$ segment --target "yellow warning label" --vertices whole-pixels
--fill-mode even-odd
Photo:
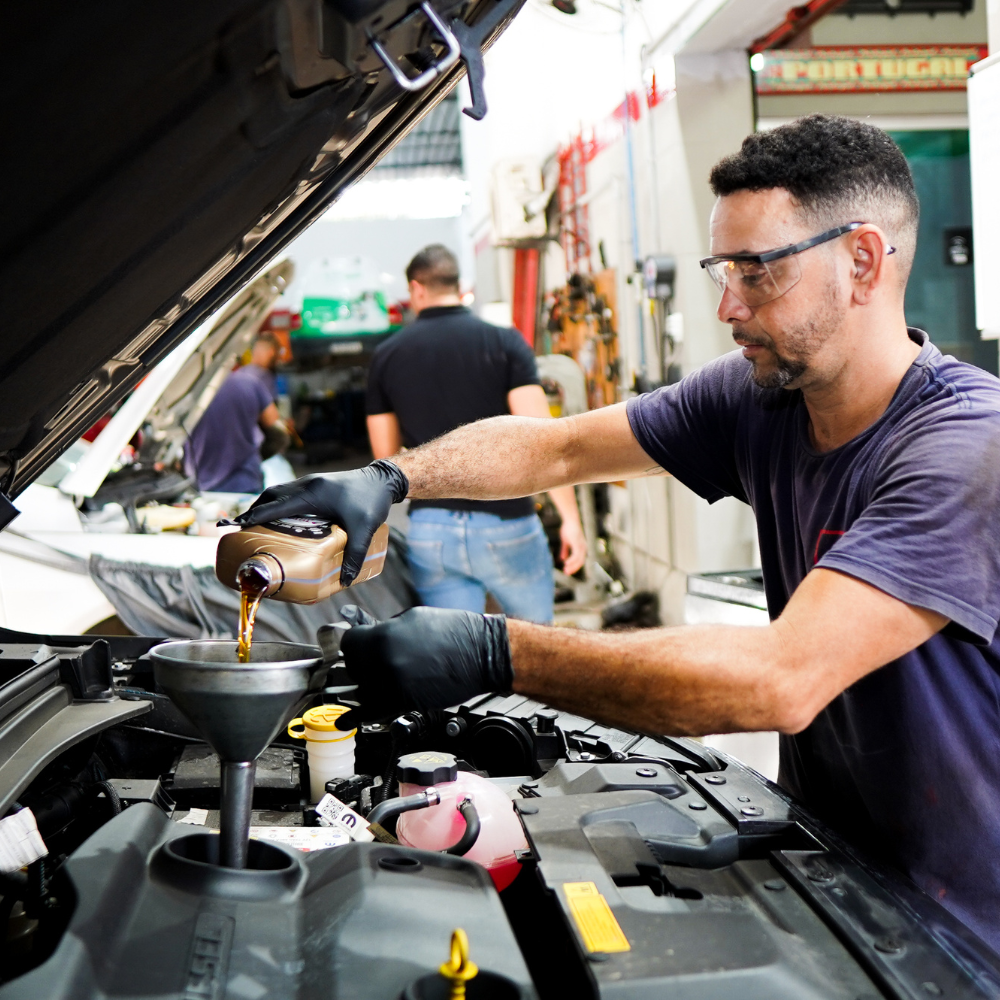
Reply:
[[[568,907],[589,952],[626,952],[631,950],[630,944],[617,921],[605,897],[599,892],[594,882],[572,882],[563,884]]]

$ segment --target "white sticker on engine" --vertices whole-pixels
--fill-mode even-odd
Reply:
[[[38,830],[36,820],[30,808],[25,808],[12,815],[0,820],[0,871],[7,873],[16,871],[48,854],[48,850]]]
[[[287,845],[305,852],[309,852],[342,846],[350,842],[350,835],[341,827],[250,827],[250,838],[266,840]]]
[[[184,817],[178,820],[178,823],[184,824],[204,826],[206,824],[208,816],[208,810],[200,808],[191,808]]]
[[[361,842],[370,842],[375,839],[369,830],[366,819],[330,794],[326,793],[317,805],[316,810],[321,826],[330,827],[338,827],[344,829],[353,840]]]

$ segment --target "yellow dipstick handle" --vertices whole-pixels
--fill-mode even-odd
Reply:
[[[442,965],[439,970],[440,975],[450,982],[450,1000],[463,1000],[466,996],[466,983],[477,975],[479,971],[478,967],[469,959],[469,949],[468,938],[465,931],[457,928],[453,933],[451,939],[451,951],[450,960]]]

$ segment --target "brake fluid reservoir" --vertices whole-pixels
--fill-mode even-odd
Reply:
[[[313,604],[341,590],[340,573],[347,536],[343,529],[329,521],[315,517],[290,517],[246,528],[225,535],[219,540],[216,559],[216,575],[223,584],[237,590],[241,589],[238,578],[241,569],[252,559],[263,597],[298,604]],[[370,579],[382,572],[387,552],[389,529],[384,523],[376,531],[354,585]]]
[[[509,796],[489,780],[468,772],[459,772],[454,756],[446,753],[420,752],[405,755],[399,759],[397,770],[401,796],[413,794],[433,785],[442,799],[438,805],[405,813],[397,820],[396,837],[405,846],[434,851],[444,850],[458,842],[465,831],[465,820],[456,807],[465,797],[471,799],[480,818],[481,829],[475,845],[463,856],[486,867],[498,889],[503,889],[513,881],[520,869],[514,851],[528,848],[524,833]]]

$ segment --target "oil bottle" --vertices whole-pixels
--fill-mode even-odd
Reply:
[[[249,662],[254,619],[261,599],[267,598],[299,604],[313,604],[341,590],[340,574],[347,537],[343,529],[327,520],[314,517],[294,517],[245,528],[219,538],[216,560],[216,575],[223,584],[242,593],[238,656],[240,662]],[[383,524],[375,533],[355,583],[361,583],[378,575],[383,570],[388,544],[388,526]]]
[[[281,519],[243,529],[220,537],[217,550],[216,573],[219,580],[231,589],[246,590],[245,583],[252,582],[262,597],[298,604],[313,604],[341,590],[340,573],[347,536],[343,529],[329,521],[314,517],[294,517]],[[384,523],[375,533],[355,583],[361,583],[378,575],[384,567],[388,544],[389,528]]]

